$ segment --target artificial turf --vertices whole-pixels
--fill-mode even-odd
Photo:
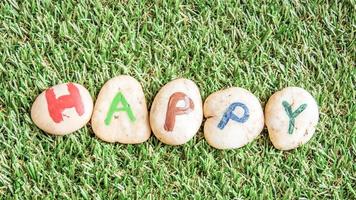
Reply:
[[[356,20],[354,0],[334,1],[150,1],[83,0],[73,1],[29,0],[25,1],[3,0],[0,5],[0,194],[2,199],[82,199],[132,199],[298,199],[356,199],[356,170],[355,159],[356,145],[355,38]],[[138,145],[108,144],[96,138],[89,124],[71,135],[60,137],[46,135],[33,124],[30,117],[30,108],[36,96],[50,86],[69,81],[84,84],[95,99],[102,85],[111,78],[123,74],[131,75],[142,83],[149,106],[160,87],[179,76],[191,79],[199,86],[203,99],[213,92],[232,86],[242,87],[251,91],[259,98],[263,106],[274,92],[288,86],[298,86],[306,89],[316,98],[320,111],[320,119],[316,132],[311,141],[295,150],[285,152],[275,149],[271,143],[266,128],[257,139],[240,149],[221,151],[210,147],[204,139],[202,130],[185,145],[174,147],[162,144],[153,136],[145,143]]]

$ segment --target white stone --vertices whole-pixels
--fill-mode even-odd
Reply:
[[[182,79],[177,79],[170,82],[160,89],[153,102],[150,113],[150,122],[154,135],[163,143],[171,145],[180,145],[185,143],[192,139],[199,129],[202,122],[203,115],[201,95],[199,89],[195,83],[190,80],[181,78]],[[172,109],[168,109],[169,106]]]
[[[87,89],[82,86],[82,85],[74,83],[64,83],[52,87],[41,93],[34,102],[31,109],[31,117],[34,123],[41,129],[49,134],[58,135],[65,135],[73,132],[83,127],[90,119],[93,108],[93,101]]]
[[[100,92],[96,101],[91,122],[94,133],[99,138],[107,142],[117,142],[127,144],[135,144],[144,142],[150,137],[151,133],[148,116],[148,112],[144,93],[140,84],[137,80],[130,76],[121,75],[111,79],[105,83]]]
[[[288,150],[293,149],[309,141],[315,132],[315,128],[318,122],[319,118],[318,106],[313,96],[302,88],[294,87],[288,87],[275,93],[271,96],[266,105],[265,112],[265,119],[271,141],[276,148],[282,150]],[[286,109],[291,105],[290,116],[295,115],[294,124],[288,114]],[[296,112],[298,108],[303,111],[298,114]]]
[[[233,149],[242,147],[257,137],[263,129],[264,125],[264,119],[263,110],[259,101],[252,93],[242,88],[233,87],[224,90],[218,91],[210,95],[206,100],[204,104],[204,115],[207,119],[204,126],[204,137],[210,145],[218,149]]]

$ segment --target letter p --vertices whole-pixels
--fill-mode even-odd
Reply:
[[[230,105],[224,114],[221,120],[218,125],[218,128],[222,130],[223,129],[225,128],[230,119],[237,122],[243,123],[247,121],[249,117],[249,111],[248,107],[244,104],[240,102],[235,102]],[[233,113],[234,111],[237,107],[241,107],[244,111],[244,112],[242,117],[239,117]]]
[[[164,128],[167,131],[173,131],[175,124],[176,115],[181,115],[190,113],[194,108],[194,104],[191,98],[189,98],[185,93],[179,92],[175,92],[177,93],[172,94],[169,100],[167,110],[165,123]],[[177,103],[180,101],[184,101],[184,107],[177,107]]]

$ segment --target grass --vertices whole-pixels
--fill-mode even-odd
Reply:
[[[246,3],[238,1],[185,2],[173,1],[144,2],[105,0],[24,1],[6,0],[0,2],[0,192],[2,199],[72,198],[118,199],[194,199],[296,199],[301,198],[316,199],[356,199],[356,175],[355,154],[356,150],[355,63],[355,52],[356,5],[354,0],[336,1],[250,1]],[[35,126],[30,118],[30,108],[36,96],[49,87],[59,83],[71,81],[85,85],[95,99],[103,83],[119,74],[130,74],[142,83],[149,105],[160,87],[174,78],[185,77],[194,80],[200,88],[203,98],[215,91],[232,86],[243,87],[253,92],[264,105],[273,93],[287,86],[297,86],[305,88],[316,98],[320,109],[320,120],[316,133],[309,143],[295,150],[286,152],[275,149],[269,140],[266,128],[256,140],[244,147],[236,150],[221,151],[210,147],[204,139],[202,129],[193,140],[182,146],[176,147],[164,145],[153,136],[145,143],[138,145],[109,144],[95,138],[90,125],[68,136],[58,137],[46,135]]]

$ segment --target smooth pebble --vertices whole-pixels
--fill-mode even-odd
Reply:
[[[210,95],[206,100],[204,104],[204,114],[207,119],[204,125],[204,137],[210,145],[218,149],[233,149],[242,147],[257,137],[263,129],[264,125],[264,119],[263,110],[259,101],[252,93],[242,88],[233,87],[224,90],[218,91]]]
[[[304,89],[296,87],[288,87],[275,93],[270,97],[266,105],[265,112],[265,120],[271,142],[277,149],[286,150],[294,149],[310,140],[314,133],[319,119],[318,105],[312,95]]]
[[[94,107],[94,110],[91,122],[94,133],[99,138],[107,142],[117,142],[127,144],[135,144],[144,142],[150,137],[151,133],[146,102],[143,90],[139,82],[131,76],[122,75],[113,78],[106,82],[101,89]]]
[[[187,79],[179,78],[168,83],[163,87],[162,87],[154,99],[150,113],[150,122],[154,135],[163,143],[171,145],[180,145],[186,143],[196,135],[201,125],[203,117],[202,105],[202,101],[199,89],[193,81]]]
[[[65,135],[73,132],[83,127],[90,119],[93,108],[93,101],[87,89],[80,84],[72,83],[66,83],[62,84],[56,85],[46,90],[39,95],[34,102],[31,109],[31,117],[33,121],[39,128],[48,133],[54,135]]]

